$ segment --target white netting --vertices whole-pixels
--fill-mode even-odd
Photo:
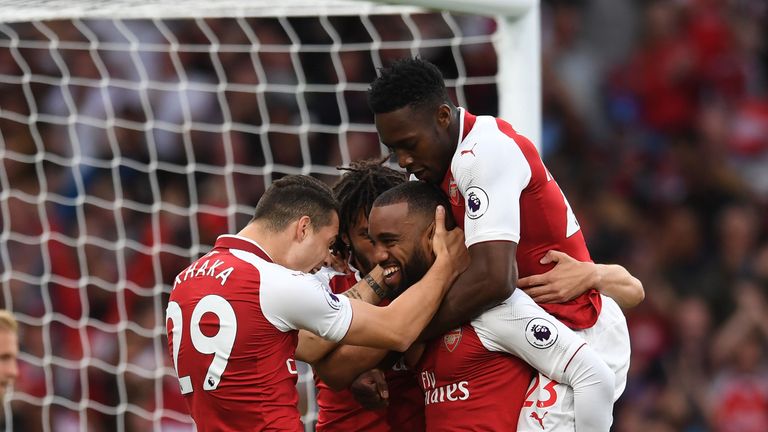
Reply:
[[[14,311],[21,324],[20,379],[6,405],[7,430],[82,430],[105,431],[190,430],[166,348],[164,310],[173,275],[210,248],[217,234],[237,231],[251,216],[254,204],[270,181],[288,173],[309,173],[332,182],[337,174],[335,166],[382,153],[364,96],[377,68],[397,57],[419,53],[441,66],[459,103],[486,114],[498,109],[496,52],[497,22],[488,18],[400,9],[394,14],[331,15],[326,11],[299,18],[278,12],[275,17],[250,17],[246,10],[228,9],[229,18],[159,18],[176,14],[157,7],[152,19],[105,19],[94,13],[87,19],[19,21],[30,17],[47,18],[59,7],[70,7],[69,2],[18,2],[20,6],[0,9],[0,171],[0,262],[3,306]],[[308,427],[314,417],[314,388],[306,372],[300,382]]]

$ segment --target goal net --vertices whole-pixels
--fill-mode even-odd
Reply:
[[[335,167],[382,153],[366,102],[366,91],[378,68],[400,57],[418,54],[441,67],[455,101],[479,113],[504,113],[522,132],[538,137],[538,11],[527,2],[486,0],[494,17],[448,12],[454,0],[425,2],[435,10],[352,1],[135,1],[17,0],[0,4],[0,223],[0,258],[1,306],[14,312],[20,324],[19,378],[5,402],[5,430],[45,431],[94,430],[137,431],[192,430],[168,353],[164,315],[171,282],[178,271],[209,250],[218,234],[235,231],[250,219],[256,202],[269,183],[286,174],[310,174],[332,183],[338,174]],[[299,380],[303,419],[310,431],[316,414],[311,373],[305,366]]]

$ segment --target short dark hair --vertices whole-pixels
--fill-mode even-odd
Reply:
[[[446,228],[450,229],[455,225],[451,210],[451,206],[445,195],[437,186],[430,183],[419,181],[408,181],[381,194],[374,203],[374,207],[379,207],[396,204],[404,202],[408,204],[408,210],[409,214],[416,214],[421,217],[426,221],[430,221],[434,219],[435,209],[438,205],[442,205],[446,211]]]
[[[345,172],[333,187],[333,193],[339,205],[339,234],[348,233],[349,229],[356,221],[357,216],[362,212],[367,216],[370,212],[374,202],[379,195],[388,190],[407,181],[405,173],[384,165],[386,159],[369,159],[350,163],[350,167],[338,167],[338,169]]]
[[[274,232],[280,231],[293,221],[298,219],[305,215],[310,217],[312,225],[318,229],[330,225],[332,218],[332,214],[338,212],[338,206],[328,185],[319,180],[307,175],[289,175],[274,182],[264,193],[257,204],[252,221],[262,220],[268,229]]]
[[[435,65],[419,57],[399,59],[386,68],[379,69],[379,75],[371,84],[368,90],[368,102],[370,108],[374,114],[388,113],[407,106],[416,108],[430,106],[436,107],[443,103],[448,103],[452,105],[447,93],[442,73]]]

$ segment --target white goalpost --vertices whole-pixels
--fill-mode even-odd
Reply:
[[[382,153],[364,95],[377,69],[400,57],[418,54],[440,66],[454,101],[478,114],[498,114],[538,145],[541,133],[539,10],[537,0],[396,0],[390,4],[349,0],[208,0],[147,1],[131,0],[4,0],[0,2],[0,204],[0,306],[13,312],[20,323],[19,379],[4,402],[5,430],[51,431],[88,430],[143,431],[191,431],[165,339],[165,308],[174,274],[210,249],[218,233],[234,232],[249,220],[259,196],[272,181],[286,174],[311,174],[331,183],[339,173],[335,167]],[[303,417],[307,430],[312,430],[316,413],[312,373],[304,364],[299,380]]]

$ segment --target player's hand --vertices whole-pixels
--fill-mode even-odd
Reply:
[[[464,233],[460,228],[455,228],[450,231],[446,230],[445,225],[446,209],[442,206],[437,206],[435,214],[434,231],[432,238],[433,251],[438,259],[445,258],[452,267],[456,277],[464,271],[468,267],[470,259],[469,254],[465,245]]]
[[[350,389],[356,400],[365,408],[371,410],[382,408],[388,406],[388,387],[384,373],[379,369],[373,369],[362,374],[351,384]]]
[[[545,273],[518,279],[518,288],[523,289],[536,303],[561,303],[571,300],[595,286],[598,280],[597,266],[591,262],[581,262],[562,252],[551,250],[540,260],[541,264],[555,263],[555,267]]]
[[[332,251],[325,260],[323,264],[326,267],[331,268],[336,271],[342,273],[346,273],[349,271],[348,264],[347,260],[337,252]]]

